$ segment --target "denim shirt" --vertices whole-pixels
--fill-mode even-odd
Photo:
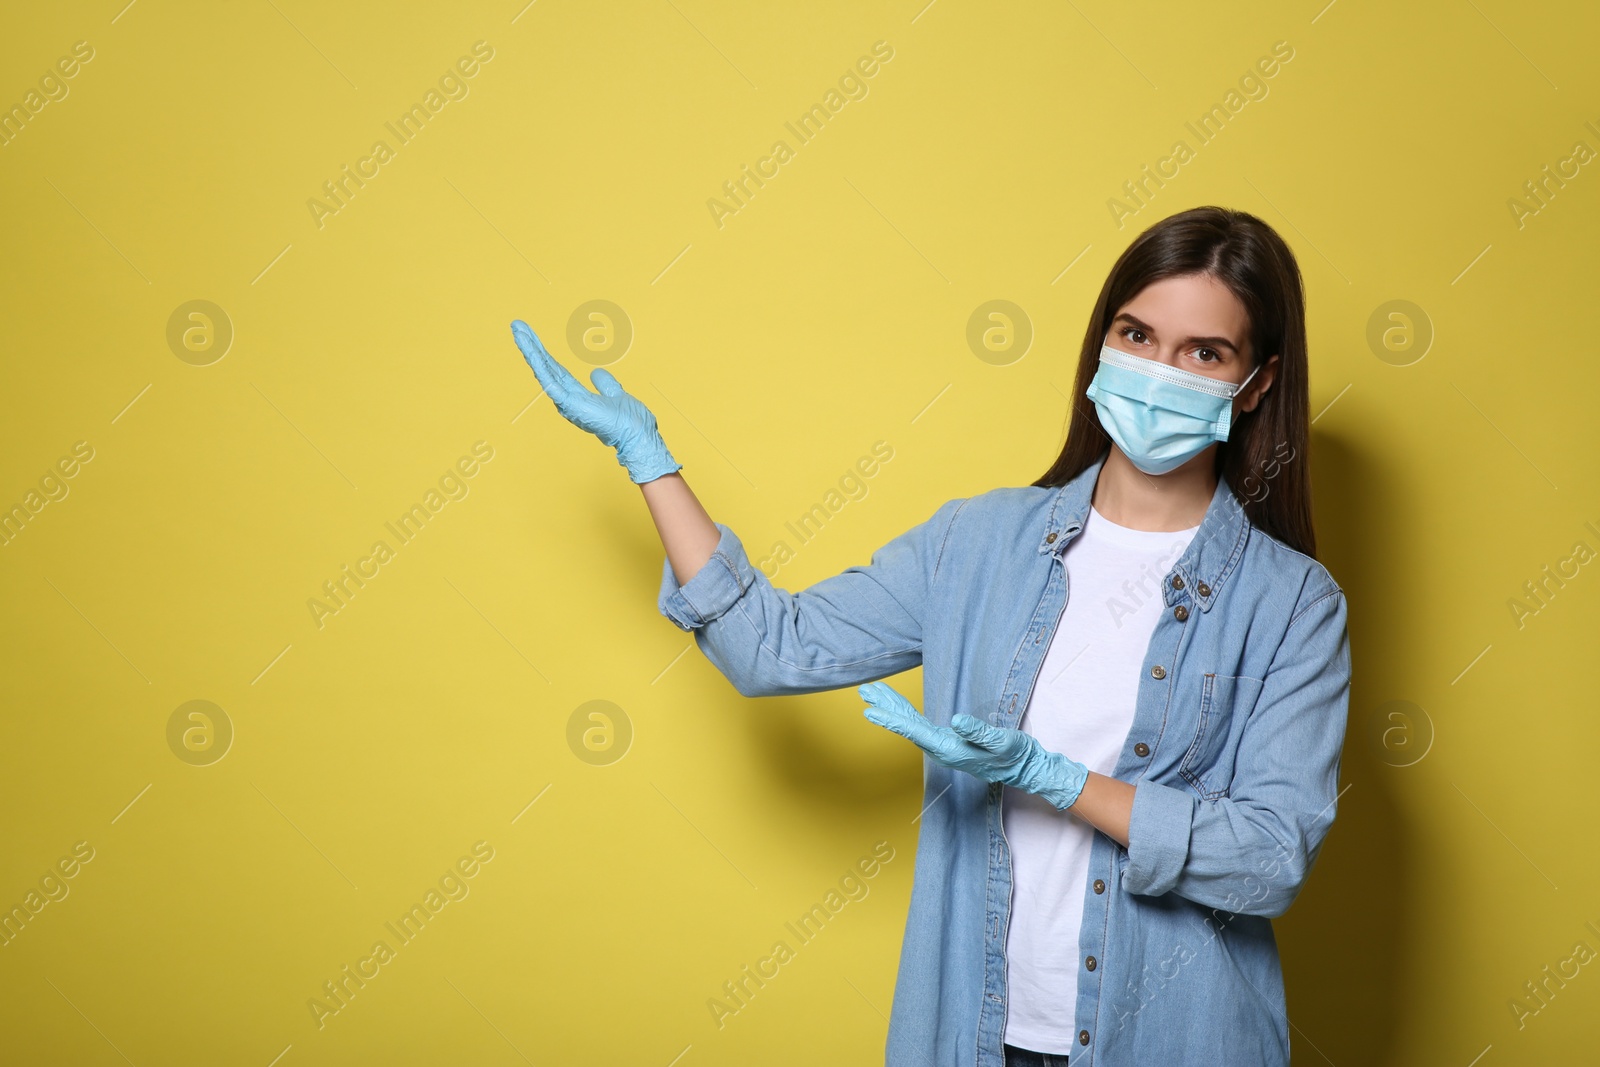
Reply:
[[[1284,987],[1271,918],[1284,914],[1305,883],[1335,815],[1350,673],[1345,596],[1323,565],[1252,526],[1225,478],[1220,478],[1203,520],[1184,553],[1148,594],[1164,603],[1141,668],[1134,718],[1111,776],[1135,786],[1127,849],[1102,832],[1094,833],[1079,943],[1059,948],[1080,958],[1073,1021],[1072,1067],[1288,1064],[1289,1044]],[[923,666],[923,714],[944,726],[958,709],[1002,727],[1018,727],[1069,594],[1063,553],[1083,526],[1104,456],[1061,488],[1005,487],[949,502],[859,564],[794,594],[774,587],[725,524],[711,559],[682,586],[664,559],[658,606],[745,697],[807,693],[857,685]],[[924,757],[924,796],[913,882],[886,1046],[887,1067],[1004,1067],[1003,1036],[1007,999],[1005,950],[1012,884],[1010,855],[1002,824],[1001,787]]]

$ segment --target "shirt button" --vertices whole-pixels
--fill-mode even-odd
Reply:
[[[1188,615],[1188,611],[1185,605],[1180,604],[1175,607],[1174,611],[1174,615],[1177,620],[1181,622],[1186,621]]]
[[[1164,667],[1158,664],[1152,667],[1151,672],[1152,677],[1158,679],[1164,679],[1166,675]]]
[[[1185,586],[1181,575],[1174,574],[1171,580],[1171,586],[1175,589],[1181,589]]]
[[[1088,970],[1091,971],[1095,970],[1097,963],[1094,956],[1091,955],[1086,958],[1085,965]]]
[[[1079,1043],[1082,1045],[1086,1045],[1089,1043],[1090,1037],[1088,1030],[1080,1030],[1078,1037]]]
[[[1052,543],[1058,538],[1056,532],[1052,531],[1046,536],[1045,541],[1048,545]]]
[[[1093,884],[1094,892],[1097,894],[1102,894],[1105,889],[1105,882],[1101,879],[1095,879]]]
[[[1211,591],[1207,584],[1202,581],[1197,586],[1197,592],[1201,597],[1205,597],[1209,596]]]
[[[1134,747],[1134,751],[1137,756],[1142,757],[1148,756],[1150,750],[1149,749],[1148,745],[1143,742],[1138,742]]]

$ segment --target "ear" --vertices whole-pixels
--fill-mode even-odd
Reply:
[[[1260,368],[1242,395],[1237,400],[1239,413],[1253,411],[1274,382],[1279,356],[1274,353]]]

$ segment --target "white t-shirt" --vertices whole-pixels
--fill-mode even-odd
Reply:
[[[1019,727],[1049,750],[1063,754],[1096,772],[1110,776],[1133,722],[1139,673],[1160,611],[1166,610],[1160,583],[1200,528],[1161,532],[1136,530],[1113,523],[1091,507],[1085,526],[1063,554],[1069,583],[1067,603]],[[1074,1018],[1078,976],[1084,965],[1078,942],[1094,827],[1071,811],[1059,811],[1041,797],[1008,786],[1003,790],[1002,817],[1013,865],[1012,909],[1007,934],[1008,1006],[1003,1040],[1022,1048],[1061,1055],[1077,1051]]]

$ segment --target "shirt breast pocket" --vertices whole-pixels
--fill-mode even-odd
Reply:
[[[1263,680],[1246,676],[1208,674],[1204,675],[1196,734],[1179,768],[1179,774],[1207,801],[1228,796],[1234,774],[1240,736],[1264,685]]]

